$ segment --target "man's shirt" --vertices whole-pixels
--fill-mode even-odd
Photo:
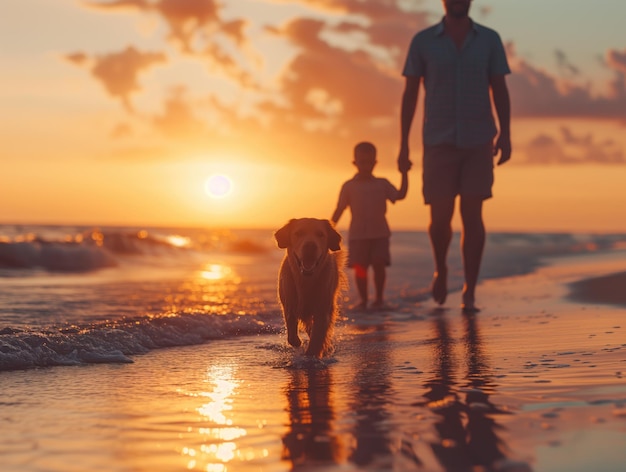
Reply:
[[[403,75],[422,78],[425,90],[423,136],[424,145],[449,144],[464,148],[485,144],[494,138],[497,132],[492,110],[489,82],[490,76],[510,74],[510,72],[503,44],[496,31],[472,22],[472,28],[468,34],[461,49],[457,48],[452,39],[446,34],[443,21],[418,33],[413,37],[406,60]]]

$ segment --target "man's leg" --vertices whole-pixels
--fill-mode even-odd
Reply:
[[[476,312],[478,310],[475,304],[475,290],[478,279],[479,273],[485,242],[485,229],[482,216],[482,211],[483,197],[475,197],[462,196],[460,202],[461,215],[463,224],[462,247],[462,253],[464,266],[465,282],[462,297],[463,309],[467,312]]]
[[[431,211],[431,222],[429,228],[429,234],[433,251],[435,266],[435,271],[432,289],[432,295],[434,300],[441,305],[445,302],[447,295],[447,256],[452,236],[452,229],[451,222],[454,211],[455,197],[451,198],[438,199],[430,203]]]

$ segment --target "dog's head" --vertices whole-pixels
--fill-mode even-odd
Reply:
[[[312,275],[321,262],[323,261],[330,251],[340,251],[341,235],[334,229],[329,220],[325,220],[312,218],[301,218],[299,219],[292,219],[284,226],[275,232],[275,238],[279,248],[288,249],[289,253],[294,255],[300,270],[303,275]]]

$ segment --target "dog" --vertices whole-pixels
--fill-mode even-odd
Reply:
[[[278,247],[286,250],[278,275],[278,294],[287,330],[288,342],[291,346],[298,347],[302,344],[298,331],[301,324],[310,338],[305,355],[319,358],[328,353],[333,330],[338,311],[338,304],[341,293],[345,288],[344,257],[341,248],[341,236],[331,224],[329,220],[310,218],[292,219],[274,234]]]

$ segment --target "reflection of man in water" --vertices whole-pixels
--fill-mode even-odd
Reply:
[[[484,357],[474,318],[466,317],[466,335],[465,340],[468,367],[467,382],[461,390],[467,394],[463,402],[455,377],[454,349],[456,341],[450,336],[447,320],[442,316],[436,316],[434,320],[435,338],[433,349],[436,364],[433,378],[425,384],[427,402],[417,402],[415,406],[426,406],[441,418],[434,425],[439,437],[438,441],[431,444],[433,452],[445,470],[454,472],[473,471],[475,466],[483,466],[489,471],[496,461],[505,458],[502,441],[496,434],[498,426],[490,415],[504,413],[489,401],[489,391],[494,388],[489,378],[489,368]]]
[[[497,436],[496,430],[503,428],[497,424],[491,414],[507,414],[507,412],[500,409],[489,400],[489,395],[494,392],[495,386],[491,378],[490,369],[484,354],[475,316],[464,316],[466,327],[466,334],[465,339],[467,368],[466,399],[468,422],[466,427],[468,436],[468,444],[473,463],[477,465],[485,465],[492,464],[506,456],[503,452],[504,445],[501,439]]]
[[[485,230],[482,217],[482,202],[492,196],[494,154],[501,153],[498,165],[507,162],[511,156],[509,95],[504,76],[510,72],[502,42],[496,32],[473,22],[468,16],[471,0],[443,0],[446,14],[441,22],[416,34],[411,42],[403,73],[406,80],[402,101],[401,122],[401,142],[398,163],[400,172],[410,169],[409,150],[409,134],[417,104],[420,84],[425,86],[423,140],[423,192],[425,203],[430,205],[431,219],[429,230],[436,267],[432,288],[432,296],[437,303],[443,304],[447,296],[447,254],[452,235],[451,223],[454,211],[456,196],[460,195],[460,209],[463,226],[462,250],[465,274],[465,284],[463,290],[463,310],[469,312],[476,312],[475,292],[485,240]],[[492,112],[491,96],[496,110],[500,129],[498,134]]]

